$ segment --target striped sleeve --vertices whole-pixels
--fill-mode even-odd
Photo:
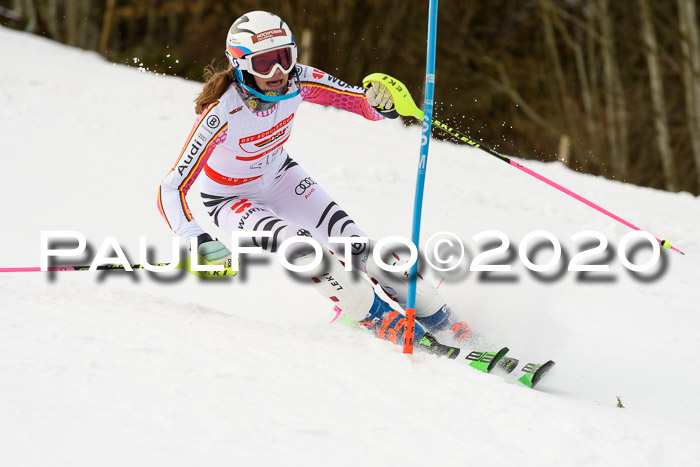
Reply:
[[[203,112],[198,117],[173,167],[160,184],[157,199],[158,209],[170,228],[187,242],[192,238],[205,232],[196,222],[186,202],[187,193],[206,163],[217,144],[225,141],[227,132],[227,116],[218,100],[213,103]]]
[[[378,120],[385,119],[368,103],[365,93],[365,89],[359,86],[352,86],[325,72],[306,65],[298,65],[297,70],[299,74],[301,89],[300,93],[304,101],[338,108],[358,114],[370,120]]]

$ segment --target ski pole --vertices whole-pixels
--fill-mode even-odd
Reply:
[[[233,270],[230,265],[224,267],[223,271],[192,270],[191,257],[180,261],[173,269],[183,269],[202,279],[209,280],[232,277],[236,275],[239,270]],[[90,269],[90,265],[73,265],[71,266],[59,266],[47,267],[44,271],[86,271]],[[0,268],[0,273],[27,272],[43,272],[41,267],[17,267],[13,268]],[[126,266],[122,264],[107,264],[95,266],[95,270],[127,270]],[[138,269],[145,269],[142,264],[132,264],[128,266],[133,270]],[[164,267],[171,263],[157,263],[149,266],[160,267]],[[200,256],[198,263],[202,264],[202,259]]]
[[[73,265],[71,266],[61,266],[47,267],[45,271],[86,271],[90,269],[90,265]],[[7,272],[42,272],[41,267],[19,267],[15,268],[0,268],[0,273]],[[109,265],[102,265],[96,266],[95,270],[124,270],[126,269],[125,265],[117,264],[112,265],[108,264]],[[133,269],[145,269],[141,264],[132,264],[134,265],[128,265]],[[158,263],[151,266],[166,266],[170,263]],[[176,269],[181,268],[181,264],[177,264]]]
[[[432,125],[475,148],[479,149],[540,180],[615,220],[634,230],[641,231],[642,229],[629,222],[606,209],[568,189],[559,184],[495,151],[487,146],[436,120],[432,120]],[[391,90],[397,112],[401,115],[413,117],[423,121],[423,112],[418,109],[406,88],[401,82],[390,76],[382,73],[374,73],[364,78],[363,82],[379,81],[385,84]],[[670,245],[670,241],[654,237],[664,249],[670,249],[684,255],[682,251]]]
[[[641,231],[642,229],[629,222],[606,209],[536,172],[491,149],[448,126],[436,120],[432,123],[438,128],[458,139],[493,156],[530,175],[565,193],[583,203],[591,207],[634,230]],[[664,249],[671,249],[685,255],[682,251],[672,246],[669,241],[654,237]]]

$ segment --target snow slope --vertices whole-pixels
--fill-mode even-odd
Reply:
[[[5,273],[0,276],[0,464],[10,466],[69,465],[489,465],[699,465],[700,451],[700,372],[692,359],[699,353],[700,199],[686,193],[672,194],[575,173],[560,164],[525,164],[683,249],[687,255],[665,254],[666,270],[650,281],[635,280],[613,254],[603,261],[612,266],[604,281],[581,281],[571,272],[547,282],[532,276],[515,256],[511,281],[485,281],[472,271],[448,276],[441,286],[454,310],[472,323],[491,345],[508,345],[515,356],[555,360],[558,364],[536,392],[428,355],[407,358],[395,346],[339,325],[329,325],[331,305],[290,278],[274,259],[263,257],[247,262],[245,271],[232,280],[201,283],[189,276],[170,280],[144,273]],[[0,27],[0,108],[3,230],[0,239],[0,267],[38,266],[41,230],[78,230],[85,234],[94,253],[106,236],[116,236],[132,262],[138,262],[138,237],[147,236],[158,260],[169,255],[171,234],[155,208],[156,187],[175,159],[194,119],[192,101],[201,85],[108,63],[96,55]],[[422,239],[442,230],[455,233],[465,242],[471,259],[481,246],[471,236],[486,230],[502,230],[514,245],[535,229],[553,232],[571,258],[579,246],[568,237],[589,228],[605,234],[613,252],[628,229],[528,176],[473,149],[433,141],[428,169]],[[420,130],[391,121],[373,123],[342,111],[302,104],[287,150],[373,238],[409,234]],[[202,207],[195,186],[188,200],[200,222],[219,236]],[[535,258],[541,264],[551,255],[545,251]],[[616,408],[618,395],[626,408]],[[89,255],[74,262],[90,263]]]

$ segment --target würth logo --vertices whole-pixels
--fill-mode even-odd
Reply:
[[[232,206],[231,205],[231,210],[232,210],[237,213],[243,213],[244,211],[252,206],[252,204],[248,202],[248,199],[242,199]]]
[[[325,74],[324,72],[316,69],[313,69],[312,73],[313,77],[317,79],[321,79]]]
[[[261,32],[251,37],[254,44],[260,41],[276,37],[282,36],[286,36],[286,31],[283,28],[273,29]]]

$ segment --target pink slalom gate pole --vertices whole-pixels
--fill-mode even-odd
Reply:
[[[555,182],[529,169],[518,163],[511,160],[510,164],[522,171],[538,179],[563,192],[587,205],[612,218],[634,230],[641,231],[642,229],[634,225],[611,212],[602,207]],[[667,247],[684,255],[683,252],[669,244],[664,240],[654,237],[662,246]]]
[[[39,267],[18,267],[14,268],[0,268],[0,273],[3,273],[7,272],[11,273],[16,272],[42,272],[42,269]],[[77,270],[73,267],[48,267],[45,271],[72,271]]]
[[[0,273],[29,272],[64,271],[86,271],[90,269],[90,265],[74,265],[72,266],[64,266],[48,267],[43,271],[42,271],[41,267],[24,267],[4,268],[0,268]],[[100,265],[96,266],[95,270],[121,270],[125,269],[124,265],[118,264],[109,264],[105,265]],[[134,264],[129,266],[133,269],[143,269],[142,264]],[[158,263],[151,266],[164,266],[169,263]]]
[[[641,231],[642,229],[625,220],[604,208],[534,171],[529,169],[505,156],[474,140],[447,125],[435,120],[431,124],[442,130],[461,141],[465,142],[473,147],[480,149],[485,152],[534,177],[540,180],[600,212],[634,230]],[[670,245],[669,240],[664,240],[654,237],[660,244],[663,248],[673,250],[683,255],[686,255],[680,250]]]

